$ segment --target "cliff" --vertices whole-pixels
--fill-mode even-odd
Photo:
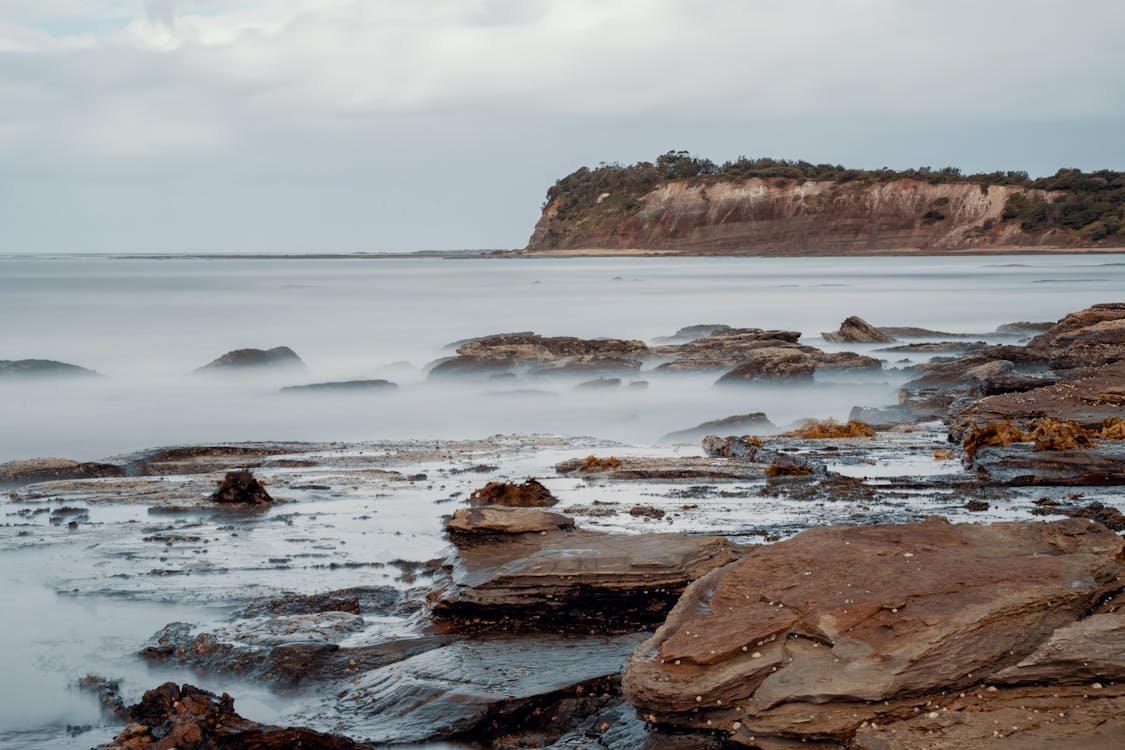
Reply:
[[[1028,217],[1033,212],[1057,211],[1065,202],[1075,200],[1073,192],[1035,188],[1025,184],[996,184],[941,175],[942,181],[911,178],[830,180],[745,177],[717,174],[644,182],[605,183],[588,179],[606,170],[581,170],[555,185],[527,246],[527,252],[589,249],[670,251],[691,254],[835,254],[901,251],[987,251],[1013,247],[1114,249],[1125,245],[1125,233],[1105,232],[1106,222],[1099,219],[1077,229],[1059,222]],[[617,168],[620,174],[636,168]]]

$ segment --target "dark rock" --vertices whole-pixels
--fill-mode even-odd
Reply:
[[[775,426],[762,411],[746,414],[736,415],[716,420],[706,421],[692,428],[669,433],[663,436],[659,442],[664,443],[688,443],[695,444],[707,435],[723,434],[728,435],[745,435],[757,433],[762,434],[775,430]]]
[[[52,360],[32,359],[22,360],[0,360],[0,379],[9,378],[44,378],[100,376],[97,372],[75,365]]]
[[[620,378],[611,378],[604,377],[582,382],[575,386],[575,390],[593,390],[616,389],[620,388],[622,382]]]
[[[1116,508],[1104,504],[1098,501],[1094,501],[1083,506],[1062,511],[1064,515],[1074,518],[1080,518],[1099,523],[1114,531],[1120,532],[1125,530],[1125,514]]]
[[[879,349],[878,352],[921,352],[925,353],[936,352],[946,352],[965,353],[978,351],[989,347],[988,343],[981,341],[943,341],[939,342],[927,342],[898,345]]]
[[[642,505],[636,505],[628,511],[629,515],[636,517],[642,517],[657,520],[662,519],[666,515],[664,510],[652,506]]]
[[[582,339],[571,337],[544,337],[533,334],[501,334],[469,342],[457,348],[458,356],[437,363],[430,371],[430,377],[487,373],[517,369],[523,369],[535,374],[638,370],[641,365],[641,357],[648,353],[648,348],[642,341],[611,339]]]
[[[365,746],[340,736],[326,734],[303,728],[286,728],[260,724],[246,719],[235,713],[233,698],[225,693],[220,697],[185,683],[181,686],[169,682],[145,693],[141,701],[129,709],[130,722],[111,744],[102,746],[102,750],[261,750],[300,748],[307,750],[362,750]]]
[[[236,616],[243,619],[264,616],[317,614],[328,612],[343,612],[357,615],[364,614],[386,615],[400,601],[403,595],[393,586],[366,586],[314,594],[303,594],[293,593],[256,600],[239,612]]]
[[[241,349],[228,352],[217,359],[197,369],[195,372],[253,370],[271,368],[305,369],[305,365],[298,355],[289,347],[281,346],[269,350],[253,349]]]
[[[88,674],[78,680],[78,687],[82,690],[96,695],[103,711],[107,714],[115,718],[123,720],[128,718],[129,711],[120,695],[120,686],[118,682],[96,675]]]
[[[528,478],[523,483],[517,484],[513,482],[489,482],[484,486],[473,491],[468,499],[471,504],[478,505],[492,505],[514,507],[550,507],[557,504],[558,500],[544,485],[534,478]]]
[[[219,488],[209,499],[214,502],[222,503],[255,504],[269,503],[274,500],[268,493],[262,483],[248,470],[227,473]]]
[[[382,379],[373,379],[369,380],[359,380],[328,382],[282,387],[280,392],[299,393],[308,393],[363,392],[392,390],[398,387],[395,383]]]
[[[1104,527],[1082,521],[955,525],[938,519],[919,524],[813,528],[777,544],[753,548],[734,564],[710,572],[691,585],[655,635],[636,651],[622,679],[625,695],[649,722],[691,731],[720,732],[732,744],[759,747],[773,740],[822,742],[849,746],[860,727],[913,717],[937,700],[992,680],[1080,620],[1108,594],[1120,589],[1125,542]],[[1125,650],[1100,649],[1090,656],[1109,654],[1114,671],[1125,668]],[[1046,675],[1044,681],[1070,678],[1070,667]]]
[[[538,740],[522,746],[543,746],[615,702],[619,691],[618,675],[643,635],[630,634],[611,637],[566,638],[550,636],[459,641],[357,677],[344,687],[333,709],[347,720],[349,732],[377,745],[414,743],[440,739],[482,742],[493,747],[509,747],[495,743],[502,737],[523,737]]]
[[[995,333],[1004,334],[1014,334],[1021,335],[1044,332],[1049,330],[1057,324],[1051,321],[1043,322],[1039,322],[1019,321],[998,326]]]
[[[658,337],[653,340],[653,344],[672,344],[683,343],[710,336],[719,333],[724,333],[734,330],[731,326],[723,324],[697,324],[680,328],[671,336]]]
[[[264,464],[264,459],[308,450],[306,445],[277,444],[273,445],[207,445],[152,449],[133,454],[124,459],[127,475],[154,476],[203,474],[234,469],[255,468]]]
[[[976,499],[972,499],[967,501],[964,506],[966,510],[973,512],[982,512],[990,509],[990,504],[986,501]]]
[[[894,339],[882,330],[876,328],[857,316],[851,316],[844,320],[836,332],[826,332],[821,334],[825,339],[832,342],[877,343],[889,343]]]
[[[95,462],[82,462],[58,458],[37,458],[32,459],[12,461],[0,465],[0,485],[21,485],[47,481],[66,480],[111,477],[120,477],[125,475],[125,469],[121,465]]]
[[[971,467],[995,481],[1017,486],[1039,485],[1052,486],[1078,486],[1125,485],[1125,442],[1119,441],[1062,450],[1036,450],[1034,444],[1025,441],[999,446],[989,446],[977,450],[971,460]]]

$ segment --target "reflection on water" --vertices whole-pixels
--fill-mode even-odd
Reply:
[[[650,381],[649,389],[611,392],[572,391],[577,379],[437,385],[425,382],[424,365],[451,352],[448,342],[495,332],[531,330],[547,335],[653,339],[694,323],[712,323],[800,330],[811,345],[848,315],[857,314],[878,325],[915,325],[956,332],[987,332],[1008,321],[1056,319],[1069,311],[1118,297],[1125,284],[1120,256],[763,259],[759,258],[244,260],[69,258],[0,258],[0,359],[51,358],[80,364],[106,374],[106,379],[40,384],[0,383],[0,460],[47,454],[90,459],[154,444],[264,439],[351,440],[398,437],[470,437],[502,432],[567,432],[645,443],[703,420],[763,410],[779,425],[807,416],[844,418],[852,404],[890,404],[904,375],[896,372],[819,375],[815,388],[711,389],[714,375],[665,378],[643,372],[636,377]],[[309,364],[310,372],[279,378],[216,381],[187,374],[231,348],[290,346]],[[326,380],[385,376],[404,386],[395,392],[339,396],[277,394],[280,385]],[[901,357],[885,353],[891,365]]]

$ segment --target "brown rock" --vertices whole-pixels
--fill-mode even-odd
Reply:
[[[547,512],[532,508],[518,507],[486,506],[458,509],[447,524],[447,529],[454,542],[461,542],[466,537],[474,538],[504,535],[546,532],[573,529],[575,520],[562,514]]]
[[[717,384],[730,385],[761,381],[790,382],[810,381],[816,369],[816,360],[807,353],[787,348],[772,347],[755,350],[745,362],[718,378]]]
[[[248,470],[241,470],[227,473],[219,488],[209,499],[214,502],[223,503],[254,504],[270,503],[274,500],[265,489],[264,485]]]
[[[745,435],[757,433],[761,434],[774,430],[775,426],[762,411],[746,414],[736,415],[722,419],[707,421],[692,428],[669,433],[661,438],[659,442],[678,442],[695,443],[708,435]]]
[[[297,748],[308,750],[362,750],[365,746],[340,736],[326,734],[303,728],[288,728],[259,724],[235,714],[232,697],[224,693],[221,697],[187,684],[180,686],[169,682],[145,693],[141,701],[129,709],[130,722],[111,744],[102,746],[102,750],[265,750]]]
[[[489,482],[484,486],[473,491],[469,497],[469,503],[476,505],[495,505],[511,507],[552,507],[559,501],[550,491],[535,478],[529,478],[520,484],[509,482]]]
[[[125,470],[121,465],[92,462],[83,462],[59,458],[34,458],[36,459],[19,460],[0,464],[0,485],[20,485],[48,481],[125,476]]]
[[[1125,357],[1125,303],[1096,304],[1084,310],[1069,314],[1047,331],[1033,338],[1028,344],[1028,348],[1049,357],[1052,369],[1094,366],[1118,361]]]
[[[544,337],[534,334],[501,334],[467,342],[457,349],[457,356],[438,363],[430,372],[431,377],[503,371],[516,368],[527,369],[534,373],[569,372],[630,371],[640,369],[641,357],[648,353],[648,347],[640,340],[600,339],[583,339],[571,337]]]
[[[892,337],[857,316],[851,316],[844,320],[836,332],[826,332],[821,334],[826,340],[834,342],[877,343],[888,343],[894,341]]]
[[[733,742],[754,746],[751,737],[845,742],[852,737],[862,722],[907,706],[900,718],[942,691],[963,690],[1022,661],[1057,632],[1081,619],[1094,603],[1119,587],[1125,542],[1104,527],[1076,520],[1031,524],[953,525],[936,520],[919,524],[809,529],[786,541],[748,551],[738,562],[709,573],[690,586],[657,633],[637,650],[624,676],[625,695],[649,721],[700,731],[727,729]],[[1125,651],[1114,662],[1125,669]]]

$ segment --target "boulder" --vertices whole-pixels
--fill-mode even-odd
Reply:
[[[80,377],[99,376],[97,372],[75,365],[52,360],[32,359],[22,360],[0,360],[0,379],[9,378],[37,378]]]
[[[856,316],[852,316],[845,319],[836,332],[828,332],[822,333],[823,338],[828,341],[843,343],[888,343],[894,340],[891,336]]]
[[[796,382],[811,381],[816,369],[816,360],[807,353],[786,348],[772,347],[754,351],[745,362],[721,376],[716,384],[727,385],[737,385],[755,382]]]
[[[472,492],[469,497],[469,503],[476,505],[489,505],[521,508],[548,507],[556,505],[559,501],[544,485],[534,478],[528,478],[523,483],[517,484],[513,482],[490,482]]]
[[[1042,369],[1046,364],[1046,357],[1022,347],[1012,346],[994,346],[961,358],[937,360],[917,367],[923,374],[900,387],[899,403],[918,418],[945,418],[951,412],[962,408],[985,395],[1006,392],[1008,387],[1019,390],[1028,390],[1037,384],[1027,376],[1043,376]],[[1045,379],[1041,384],[1053,382]]]
[[[181,686],[169,682],[145,693],[140,702],[128,709],[130,722],[111,743],[102,746],[100,750],[164,750],[171,747],[180,750],[217,750],[225,748],[251,748],[258,750],[301,748],[308,750],[362,750],[363,746],[344,737],[317,732],[306,728],[288,728],[259,724],[244,718],[235,712],[233,698],[225,693],[220,697],[185,683]]]
[[[432,610],[435,620],[452,630],[465,632],[536,631],[616,632],[645,629],[661,621],[684,587],[701,575],[736,558],[740,548],[721,537],[674,534],[608,534],[582,530],[513,535],[504,543],[460,547],[449,585],[432,595]]]
[[[658,631],[636,651],[623,677],[625,695],[648,721],[685,730],[723,731],[734,744],[759,747],[766,741],[850,742],[862,726],[910,716],[936,699],[992,681],[1031,657],[1036,665],[1048,660],[1034,655],[1086,616],[1100,600],[1121,587],[1125,542],[1105,527],[1076,519],[1047,523],[950,524],[942,518],[923,523],[808,529],[783,542],[752,549],[735,563],[708,573],[689,587]],[[1037,673],[1037,679],[1073,679],[1068,668]],[[1118,650],[1107,669],[1125,669],[1125,651]],[[1103,658],[1110,649],[1098,647],[1089,656]]]
[[[248,470],[242,470],[227,473],[221,483],[218,490],[208,498],[213,502],[231,504],[267,504],[273,502],[273,498],[269,494],[262,483]]]
[[[297,393],[349,393],[394,390],[398,387],[396,383],[383,379],[370,379],[366,380],[357,380],[328,382],[282,387],[280,392]]]
[[[603,371],[632,371],[641,368],[641,358],[648,354],[648,347],[640,340],[602,339],[583,339],[572,337],[545,337],[534,334],[501,334],[470,341],[457,348],[457,356],[441,361],[430,370],[430,377],[501,372],[516,369],[524,369],[534,374],[598,372]]]
[[[762,411],[747,414],[735,415],[721,419],[706,421],[692,428],[669,433],[660,438],[660,443],[685,443],[696,444],[704,437],[708,435],[737,435],[764,434],[776,429],[774,425]]]
[[[195,371],[200,372],[258,370],[271,368],[284,369],[305,369],[305,364],[291,348],[284,346],[280,346],[269,350],[253,349],[241,349],[230,351]]]
[[[620,378],[603,377],[586,381],[580,383],[575,386],[575,390],[595,390],[620,389],[622,382]]]

